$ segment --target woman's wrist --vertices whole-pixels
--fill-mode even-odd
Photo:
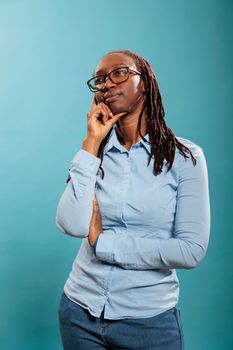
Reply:
[[[95,156],[97,156],[98,152],[101,142],[102,141],[97,140],[97,139],[90,136],[86,136],[86,137],[83,142],[82,146],[82,150],[83,149],[88,152]]]

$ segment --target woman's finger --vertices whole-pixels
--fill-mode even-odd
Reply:
[[[93,119],[101,119],[102,122],[106,122],[109,118],[111,116],[107,108],[103,105],[98,105],[94,108],[95,109],[87,114],[88,120]]]
[[[97,197],[94,197],[93,202],[93,209],[95,214],[97,214],[99,210],[98,202],[96,198]]]
[[[108,106],[103,103],[101,103],[96,107],[99,108],[99,112],[102,114],[103,118],[102,120],[106,123],[108,120],[108,119],[112,117],[113,115],[112,111],[108,108]]]
[[[94,95],[92,101],[91,105],[91,109],[95,108],[97,106],[95,97]]]

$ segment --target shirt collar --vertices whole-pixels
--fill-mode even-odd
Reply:
[[[112,133],[111,133],[107,143],[104,148],[103,154],[104,152],[104,154],[114,147],[118,149],[121,153],[126,151],[126,150],[120,143],[117,137],[115,126],[113,126]],[[138,143],[145,147],[145,148],[148,152],[150,155],[151,149],[151,148],[150,144],[145,141],[142,138]],[[149,142],[150,142],[149,139],[149,133],[148,133],[143,137]]]

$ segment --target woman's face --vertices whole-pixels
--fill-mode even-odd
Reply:
[[[126,112],[132,113],[141,101],[142,104],[144,97],[144,83],[140,75],[132,73],[130,73],[129,78],[125,81],[121,83],[117,84],[112,82],[109,78],[106,80],[104,89],[95,93],[97,103],[104,102],[112,111],[114,115],[121,112]],[[121,53],[112,53],[104,57],[98,64],[95,70],[95,75],[106,74],[117,68],[126,66],[139,71],[137,67],[131,58]],[[105,100],[107,96],[116,94],[116,97],[110,100]]]

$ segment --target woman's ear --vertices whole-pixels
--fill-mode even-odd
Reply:
[[[142,91],[144,95],[146,90],[145,87],[145,83],[142,79]]]

